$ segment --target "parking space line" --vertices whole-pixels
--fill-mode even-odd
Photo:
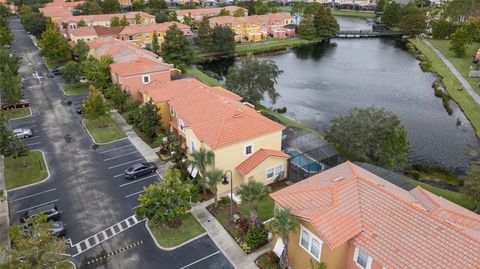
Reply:
[[[31,146],[43,143],[41,142],[35,142],[33,143],[29,143],[25,145],[30,146]]]
[[[134,146],[131,144],[123,146],[116,148],[107,150],[100,152],[99,153],[99,154],[103,154],[113,151],[124,148]]]
[[[187,265],[180,268],[180,269],[184,269],[189,267],[195,264],[211,257],[218,254],[219,252],[220,254],[220,251],[216,251],[218,252],[215,252],[198,260],[191,263]]]
[[[39,136],[33,136],[25,138],[26,139],[39,138],[41,137]]]
[[[124,196],[127,198],[140,194],[146,192],[143,190],[138,192],[137,192]]]
[[[127,162],[113,166],[107,168],[110,169],[111,169],[122,166],[126,164],[128,164],[140,161],[140,160],[144,160],[142,158],[138,158],[140,159],[137,159]]]
[[[126,186],[136,183],[140,182],[144,180],[158,176],[156,173],[155,174],[150,176],[134,180],[130,182],[119,185],[120,188]]]
[[[54,189],[51,189],[37,193],[25,196],[17,199],[11,200],[10,201],[11,203],[14,202],[26,199],[39,195],[53,191],[57,190],[55,189],[57,188],[52,188]]]
[[[50,201],[40,204],[24,209],[17,211],[17,214],[27,211],[31,209],[45,205],[52,203],[58,202],[59,200],[60,199],[56,199],[51,201]]]
[[[136,154],[137,152],[138,151],[133,151],[125,154],[117,155],[117,156],[105,159],[102,161],[108,161],[112,160],[125,156],[133,154]]]
[[[120,174],[113,176],[115,178],[120,177],[126,175],[123,173],[121,174]]]

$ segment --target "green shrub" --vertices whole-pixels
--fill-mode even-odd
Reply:
[[[248,230],[248,231],[245,237],[245,241],[243,241],[249,245],[252,249],[255,249],[260,246],[266,243],[268,238],[268,234],[266,230],[264,228],[260,227],[256,227],[256,228]]]
[[[220,198],[219,203],[220,206],[226,206],[230,205],[230,201],[231,201],[229,197],[225,196],[224,196]]]

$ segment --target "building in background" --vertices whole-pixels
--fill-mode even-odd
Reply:
[[[176,10],[178,21],[183,22],[184,17],[188,15],[191,16],[194,21],[199,22],[203,20],[203,18],[208,17],[214,17],[219,15],[222,9],[229,11],[231,15],[238,9],[240,9],[244,10],[245,15],[247,14],[247,10],[243,8],[236,6],[224,6],[226,7],[218,8],[210,8],[192,9]]]

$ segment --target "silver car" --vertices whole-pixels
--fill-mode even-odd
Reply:
[[[33,134],[32,130],[27,128],[18,128],[13,130],[14,135],[18,138],[27,138],[32,136]]]

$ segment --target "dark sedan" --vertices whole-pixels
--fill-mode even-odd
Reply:
[[[157,167],[154,163],[150,162],[142,163],[144,162],[140,163],[137,163],[131,166],[124,171],[125,177],[129,179],[135,179],[141,176],[142,176],[156,172],[157,168]]]

